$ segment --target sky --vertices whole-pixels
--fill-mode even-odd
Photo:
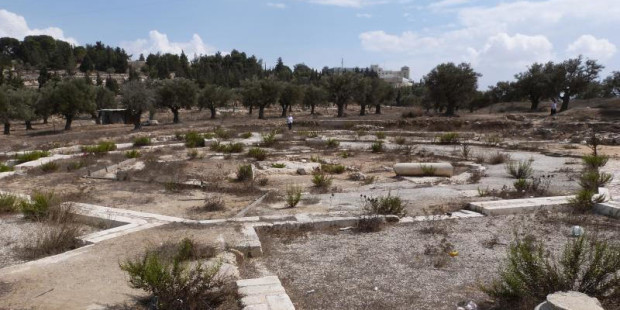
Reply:
[[[618,49],[620,45],[620,0],[530,0],[516,1],[502,0],[242,0],[118,0],[96,1],[58,0],[54,1],[0,0],[0,37],[7,36],[23,39],[26,35],[45,34],[80,45],[101,41],[106,44],[121,47],[137,58],[140,53],[185,53],[189,56],[231,52],[233,48],[255,56],[272,68],[280,56],[289,67],[301,62],[320,70],[324,66],[366,67],[376,63],[386,69],[398,70],[403,66],[410,66],[412,80],[419,80],[435,66],[443,62],[469,63],[480,73],[479,88],[485,88],[499,81],[512,80],[515,73],[523,71],[534,62],[560,61],[580,55],[597,60],[606,67],[602,77],[620,69]]]

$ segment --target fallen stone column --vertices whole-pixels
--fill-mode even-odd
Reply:
[[[408,176],[442,176],[449,177],[453,176],[454,170],[453,166],[449,163],[399,163],[394,165],[393,169],[397,175]]]

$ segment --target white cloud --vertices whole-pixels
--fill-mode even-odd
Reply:
[[[140,54],[159,53],[157,52],[164,53],[181,54],[182,50],[190,59],[194,55],[205,55],[215,53],[215,48],[205,44],[198,34],[193,34],[192,39],[186,42],[173,42],[169,40],[167,35],[156,30],[150,30],[148,39],[138,39],[134,41],[129,41],[121,42],[120,46],[124,48],[129,54],[133,54],[134,57]]]
[[[22,40],[25,36],[34,35],[48,35],[53,37],[56,39],[68,42],[74,45],[78,45],[77,40],[71,37],[65,37],[63,30],[57,27],[50,27],[42,29],[30,29],[24,17],[9,11],[0,8],[0,37],[13,37]]]
[[[286,8],[286,4],[282,3],[277,3],[269,2],[268,1],[267,6],[279,9],[282,9]]]
[[[344,7],[359,8],[376,4],[380,4],[390,2],[386,0],[328,0],[303,0],[305,1],[318,4],[325,5]]]
[[[530,36],[519,34],[512,36],[505,33],[500,33],[489,38],[483,48],[476,52],[477,57],[476,61],[481,61],[495,65],[501,65],[509,67],[522,67],[535,62],[542,62],[553,58],[553,45],[548,38],[542,35]]]
[[[359,13],[355,15],[357,16],[355,17],[361,18],[365,18],[367,19],[372,18],[372,15],[367,13]]]
[[[602,60],[608,59],[612,57],[617,51],[616,46],[606,39],[598,39],[591,35],[582,35],[575,41],[568,46],[567,52],[573,56],[582,55],[592,58]]]
[[[470,2],[472,0],[441,0],[443,1],[439,1],[431,3],[428,7],[432,9],[441,9],[462,5]]]
[[[421,49],[426,49],[439,46],[441,43],[440,39],[429,37],[420,37],[416,34],[412,32],[405,32],[400,35],[392,35],[382,31],[372,31],[368,32],[365,32],[359,35],[363,48],[370,51],[393,52],[412,52]]]

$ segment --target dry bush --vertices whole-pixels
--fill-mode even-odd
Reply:
[[[7,213],[14,213],[18,211],[19,211],[19,203],[20,199],[17,197],[13,195],[9,194],[0,194],[0,214]]]
[[[364,209],[368,214],[381,215],[394,215],[402,217],[406,215],[405,206],[400,197],[391,195],[390,191],[387,196],[382,196],[375,198],[361,195],[364,205]]]
[[[498,152],[494,153],[496,154],[491,155],[488,159],[488,163],[492,165],[502,164],[509,160],[510,160],[510,155],[506,153]]]
[[[468,179],[468,183],[474,184],[479,183],[479,182],[485,175],[484,171],[479,170],[475,170],[473,171],[472,171],[470,176]]]
[[[442,238],[438,244],[425,244],[424,255],[430,256],[431,261],[431,265],[435,268],[442,268],[447,266],[449,262],[450,258],[449,253],[454,250],[454,245],[448,242],[446,238]]]
[[[213,196],[209,196],[205,198],[203,206],[200,208],[198,208],[202,211],[209,212],[214,212],[221,211],[225,210],[225,200],[220,196],[215,195]]]
[[[506,170],[510,175],[516,179],[527,179],[531,177],[533,172],[532,162],[528,160],[516,162],[509,162],[506,166]]]
[[[288,208],[294,208],[298,204],[301,199],[302,195],[302,187],[297,185],[295,185],[287,187],[286,192],[286,204]]]
[[[80,247],[83,244],[77,238],[80,232],[77,225],[70,223],[64,223],[60,224],[54,224],[46,225],[40,230],[35,233],[31,241],[21,246],[20,251],[21,256],[27,259],[34,259],[57,254]]]
[[[356,232],[365,233],[377,232],[382,230],[384,223],[384,219],[376,215],[366,215],[361,217],[357,222],[355,229]]]

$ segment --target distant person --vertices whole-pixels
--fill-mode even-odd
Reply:
[[[287,125],[289,130],[293,129],[292,128],[293,122],[293,116],[291,115],[289,115],[287,119]]]
[[[557,104],[554,100],[551,105],[551,113],[550,115],[552,116],[556,114],[557,112]]]

